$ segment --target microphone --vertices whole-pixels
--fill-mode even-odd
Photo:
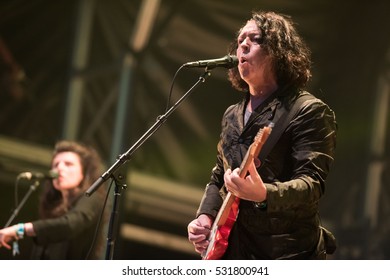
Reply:
[[[25,172],[21,173],[18,175],[18,179],[35,180],[49,179],[53,179],[58,178],[59,175],[57,171],[51,170],[47,173],[35,172],[36,173],[29,172]]]
[[[192,62],[188,62],[183,65],[185,67],[206,67],[210,69],[217,67],[233,68],[234,67],[238,65],[238,59],[236,56],[232,55],[227,55],[221,58],[205,60],[201,60]]]

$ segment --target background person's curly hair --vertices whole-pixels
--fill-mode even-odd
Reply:
[[[58,154],[64,152],[72,152],[77,154],[80,158],[80,160],[84,177],[78,188],[69,191],[69,195],[67,199],[63,199],[61,192],[54,188],[51,180],[48,180],[45,184],[41,199],[40,208],[39,210],[41,218],[51,218],[58,217],[66,213],[72,206],[99,177],[102,173],[103,169],[103,164],[100,157],[96,151],[92,148],[76,142],[70,141],[59,141],[55,146],[52,157],[52,160]],[[102,192],[97,192],[101,195],[105,194]]]
[[[300,89],[304,88],[311,77],[311,55],[310,51],[296,30],[290,17],[278,15],[273,12],[253,12],[250,20],[254,20],[261,32],[261,45],[272,57],[278,85],[284,88]],[[241,78],[237,67],[229,69],[229,78],[234,88],[240,91],[248,92],[249,88],[246,82]],[[229,53],[235,55],[238,47],[238,43],[235,39],[229,47]],[[239,35],[243,27],[238,32]]]

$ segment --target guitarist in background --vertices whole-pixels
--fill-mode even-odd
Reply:
[[[334,113],[326,104],[303,90],[311,77],[311,66],[310,51],[298,34],[290,18],[273,12],[255,12],[239,31],[235,42],[231,44],[230,53],[236,55],[239,61],[238,66],[229,70],[229,78],[234,88],[245,93],[242,102],[229,107],[223,116],[221,136],[218,146],[217,161],[207,185],[195,219],[188,224],[188,238],[194,245],[196,252],[203,254],[209,246],[210,229],[228,191],[240,200],[238,216],[230,231],[227,248],[221,259],[326,259],[326,253],[332,253],[325,243],[333,235],[322,227],[319,215],[319,201],[325,190],[325,181],[334,158],[337,126]],[[277,139],[273,139],[272,148],[264,159],[260,156],[260,165],[252,161],[249,167],[247,176],[239,176],[239,167],[259,128],[266,126],[271,122],[275,125],[272,134],[279,128],[284,130]],[[285,124],[288,113],[297,107],[294,114]],[[302,104],[294,107],[298,101]]]

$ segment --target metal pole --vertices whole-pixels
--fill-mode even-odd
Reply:
[[[388,127],[389,110],[390,94],[390,69],[385,69],[384,74],[381,75],[378,80],[378,86],[374,111],[373,129],[370,147],[370,152],[371,160],[368,167],[367,181],[366,184],[365,216],[368,220],[371,228],[375,228],[377,226],[378,208],[378,204],[381,188],[383,184],[382,179],[385,166],[385,160],[384,156],[386,145],[386,130]],[[390,49],[388,55],[388,60],[390,60]]]
[[[71,69],[72,75],[68,87],[67,100],[65,109],[65,113],[63,129],[63,138],[75,140],[78,134],[80,116],[84,86],[84,78],[78,75],[78,73],[85,68],[87,64],[91,30],[93,19],[95,0],[81,0],[79,6],[78,21],[76,25],[76,32],[74,44],[74,50],[71,65]]]

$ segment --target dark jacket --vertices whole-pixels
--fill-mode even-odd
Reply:
[[[318,203],[325,190],[325,181],[334,158],[337,127],[334,112],[322,101],[310,95],[310,99],[300,108],[258,170],[267,188],[267,199],[265,207],[260,207],[253,202],[241,200],[239,214],[229,238],[229,245],[224,257],[230,259],[299,259],[315,258],[323,254],[323,244],[319,244],[320,230],[320,223],[318,215]],[[225,190],[223,176],[226,169],[239,167],[249,147],[260,128],[274,122],[276,128],[296,99],[287,97],[281,94],[274,94],[259,106],[252,114],[246,125],[242,123],[248,96],[240,103],[230,106],[226,111],[222,120],[222,130],[218,147],[217,163],[212,172],[211,180],[207,185],[197,215],[204,213],[215,217],[220,207]],[[322,252],[317,252],[318,244]],[[300,91],[299,95],[308,94]]]
[[[96,194],[90,197],[82,196],[78,199],[73,208],[69,210],[66,214],[57,218],[39,220],[32,222],[36,235],[33,246],[31,259],[64,260],[70,259],[75,260],[81,260],[86,259],[93,240],[95,231],[101,210],[102,205],[100,196]],[[94,259],[102,258],[102,242],[102,231],[98,237],[96,245],[89,258]]]

